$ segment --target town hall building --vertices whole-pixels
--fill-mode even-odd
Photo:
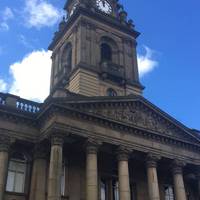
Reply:
[[[68,16],[62,20],[48,49],[52,51],[52,62],[50,94],[43,103],[34,102],[9,94],[0,93],[0,200],[200,200],[200,133],[185,126],[154,105],[142,96],[144,88],[139,79],[136,48],[137,44],[136,40],[140,33],[136,30],[132,20],[129,20],[126,12],[118,0],[68,0],[64,7]]]

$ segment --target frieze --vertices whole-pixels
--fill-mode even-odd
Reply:
[[[110,105],[101,106],[97,107],[91,107],[85,108],[87,107],[81,108],[79,109],[83,109],[87,112],[92,113],[99,116],[106,117],[106,118],[136,126],[141,128],[146,129],[166,135],[181,139],[189,139],[193,141],[194,141],[192,138],[186,135],[180,130],[172,123],[163,118],[148,108],[142,105],[137,102],[135,102],[126,105],[120,104],[114,106]]]
[[[98,113],[105,112],[104,109],[109,107],[116,110],[120,107],[123,106],[123,103],[117,103],[114,107],[112,102],[108,103],[107,102],[105,107],[104,103],[103,103],[99,105],[95,103],[96,104],[70,104],[70,108],[65,106],[66,109],[63,109],[63,106],[54,105],[46,112],[45,113],[39,121],[44,122],[53,115],[60,114],[68,116],[69,115],[73,118],[90,121],[94,123],[98,123],[100,125],[104,126],[108,126],[112,129],[124,131],[130,133],[128,134],[133,134],[144,138],[158,141],[161,143],[173,145],[177,146],[194,151],[198,151],[199,153],[200,148],[198,143],[197,145],[197,141],[195,142],[191,142],[192,138],[189,134],[187,139],[183,139],[184,135],[177,137],[173,137],[170,135],[157,133],[152,131],[148,131],[148,129],[147,128],[143,128],[137,127],[132,123],[124,123],[120,121],[115,120],[112,118],[98,114]],[[164,123],[164,119],[160,119],[162,118],[160,117],[157,118]],[[131,103],[126,103],[127,106],[131,106],[133,104]],[[143,109],[147,111],[149,109]]]

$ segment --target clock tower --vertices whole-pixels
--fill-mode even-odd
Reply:
[[[116,0],[68,0],[66,3],[64,8],[67,14],[59,25],[59,29],[55,34],[52,42],[48,48],[53,51],[52,58],[51,87],[51,93],[57,88],[64,88],[72,92],[87,96],[124,96],[132,94],[141,95],[144,88],[139,82],[137,58],[136,47],[136,38],[140,35],[135,29],[132,20],[127,20],[127,14],[120,3]]]

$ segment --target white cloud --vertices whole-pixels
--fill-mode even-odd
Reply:
[[[145,48],[144,46],[146,53],[145,51],[145,55],[140,55],[139,53],[138,58],[138,63],[139,73],[140,77],[141,77],[150,72],[156,67],[158,66],[158,62],[157,61],[153,59],[153,55],[155,52],[151,49],[150,48],[145,46]]]
[[[0,22],[0,30],[3,31],[8,31],[10,29],[8,24],[6,22],[2,22],[1,24]]]
[[[5,81],[1,79],[0,80],[0,92],[5,92],[7,89],[7,85]]]
[[[3,21],[6,21],[10,19],[14,18],[14,15],[11,9],[12,8],[6,7],[3,12]]]
[[[49,92],[50,77],[51,65],[51,52],[49,51],[42,50],[40,51],[34,51],[27,55],[20,61],[15,63],[10,66],[10,72],[13,77],[13,82],[10,88],[9,92],[11,93],[27,99],[38,101],[42,101],[48,96]]]
[[[24,15],[25,20],[28,27],[33,27],[40,28],[46,26],[51,26],[55,24],[61,17],[63,13],[51,4],[49,3],[45,0],[25,0],[25,4]]]
[[[33,49],[33,46],[26,37],[22,34],[20,34],[19,37],[19,42],[23,45],[25,45],[23,46],[29,49]]]
[[[2,22],[0,24],[0,31],[8,31],[10,28],[8,24],[8,22],[9,20],[14,18],[14,15],[11,9],[12,8],[6,7],[1,13],[1,19],[0,19]]]

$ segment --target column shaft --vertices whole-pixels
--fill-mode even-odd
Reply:
[[[96,144],[88,144],[87,148],[86,163],[86,200],[98,200],[98,174],[97,157],[97,148]]]
[[[6,137],[2,136],[0,136],[0,200],[4,200],[4,195],[6,184],[6,179],[8,167],[8,158],[9,154],[8,154],[10,142],[10,139]]]
[[[147,157],[147,173],[148,183],[148,187],[149,199],[152,200],[160,200],[159,187],[157,173],[157,162],[159,158],[157,157],[159,156],[149,155]]]
[[[63,139],[60,137],[53,137],[52,140],[51,150],[50,161],[49,169],[48,186],[48,200],[60,200],[61,198],[61,185],[62,167],[62,153]]]
[[[130,189],[129,174],[129,170],[128,159],[129,155],[127,154],[130,153],[126,150],[120,150],[118,154],[118,169],[119,187],[119,194],[120,200],[130,200]]]
[[[198,190],[198,200],[200,200],[200,171],[199,166],[196,173],[197,182]]]
[[[174,187],[175,195],[175,199],[178,200],[187,200],[186,195],[184,184],[182,169],[182,168],[184,165],[183,163],[175,161],[174,163],[173,170]]]
[[[200,176],[198,179],[198,196],[199,200],[200,200]]]

